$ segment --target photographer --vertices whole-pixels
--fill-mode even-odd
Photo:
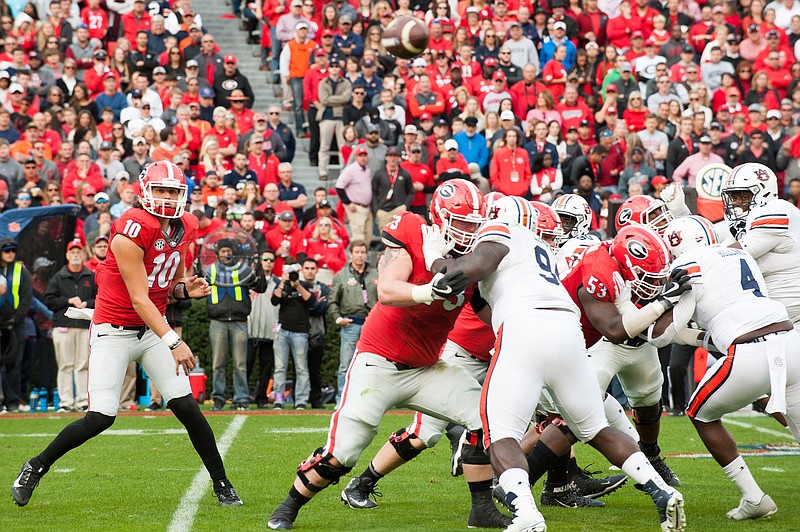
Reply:
[[[212,350],[213,382],[212,396],[214,403],[212,410],[219,411],[223,408],[227,399],[226,386],[226,367],[230,348],[233,358],[233,408],[242,411],[249,409],[249,394],[247,378],[247,320],[251,310],[251,301],[248,290],[263,294],[268,286],[263,269],[258,265],[254,265],[240,256],[241,245],[237,240],[222,238],[216,244],[217,261],[212,264],[206,276],[211,288],[211,293],[207,299],[207,311],[210,319],[209,332]]]
[[[284,398],[288,360],[291,353],[294,363],[296,380],[294,386],[294,402],[296,410],[305,410],[309,399],[310,387],[307,357],[310,326],[310,310],[316,299],[315,295],[310,291],[314,286],[306,281],[300,281],[301,266],[294,257],[288,256],[285,261],[280,283],[273,292],[271,299],[272,305],[280,305],[279,320],[275,327],[276,331],[274,344],[275,358],[274,388],[275,394],[275,409],[282,409],[284,405]]]
[[[310,399],[312,408],[323,408],[325,404],[321,402],[322,375],[321,370],[326,334],[326,315],[328,304],[329,286],[315,279],[319,271],[317,262],[311,258],[305,258],[302,263],[302,274],[304,280],[312,285],[310,291],[314,294],[316,301],[310,308],[310,322],[308,356],[307,355],[310,380]]]

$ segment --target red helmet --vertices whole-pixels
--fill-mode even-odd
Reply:
[[[646,195],[636,195],[631,197],[622,204],[617,212],[616,221],[616,228],[618,232],[622,228],[633,224],[649,226],[659,234],[663,234],[667,226],[674,218],[672,214],[668,209],[663,201]]]
[[[619,265],[620,272],[625,281],[630,281],[632,293],[642,300],[652,300],[660,294],[669,276],[670,252],[662,238],[653,230],[647,226],[637,225],[629,225],[618,232],[611,245],[609,251]]]
[[[147,165],[139,176],[140,196],[140,201],[143,208],[148,212],[156,216],[164,218],[179,218],[183,215],[186,204],[188,187],[182,170],[172,162],[166,161],[160,161]],[[175,189],[179,190],[177,199],[163,198],[155,198],[152,191],[156,188],[164,188]]]
[[[490,220],[497,218],[498,212],[496,206],[496,201],[506,196],[502,192],[493,191],[488,193],[484,197],[484,202],[485,200],[487,218]]]
[[[468,253],[474,245],[478,229],[486,220],[486,212],[484,198],[478,189],[472,182],[461,179],[451,179],[440,185],[433,194],[431,202],[430,215],[432,223],[439,226],[445,239],[453,244],[455,250],[461,253]]]
[[[550,206],[544,203],[537,201],[530,201],[533,208],[538,212],[538,216],[535,233],[543,239],[551,248],[555,247],[556,243],[560,241],[563,236],[563,229],[559,214]]]

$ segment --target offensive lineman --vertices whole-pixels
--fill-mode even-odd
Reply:
[[[479,431],[481,426],[478,408],[481,386],[462,369],[439,360],[439,351],[465,302],[470,302],[477,313],[486,305],[458,271],[435,276],[426,269],[422,246],[424,230],[429,228],[421,216],[407,212],[395,216],[384,229],[382,237],[387,247],[379,266],[378,301],[366,323],[350,366],[339,406],[332,417],[326,446],[318,448],[298,467],[297,476],[285,500],[277,506],[269,518],[267,527],[277,530],[290,530],[301,508],[328,485],[335,483],[355,465],[362,452],[375,436],[383,413],[395,406],[404,406],[465,426],[468,430]],[[440,185],[434,193],[431,203],[431,218],[459,251],[466,252],[472,248],[477,230],[485,220],[484,198],[470,181],[455,179]],[[510,519],[498,511],[491,499],[491,471],[475,488],[486,493],[478,499],[483,519],[490,521],[477,526],[506,526]],[[391,440],[393,451],[406,462],[421,452],[420,443],[406,432]],[[382,475],[383,471],[372,471],[374,484]],[[477,499],[473,493],[473,507]]]
[[[664,482],[632,439],[609,427],[604,415],[597,379],[585,361],[583,336],[580,330],[580,312],[560,282],[554,270],[555,259],[549,247],[531,231],[536,218],[531,205],[521,198],[508,197],[497,201],[501,214],[496,221],[485,223],[478,234],[474,251],[457,259],[443,259],[448,247],[425,242],[426,260],[435,270],[446,269],[463,271],[471,281],[479,281],[492,310],[492,326],[497,337],[496,349],[482,390],[481,407],[485,446],[489,449],[492,465],[507,496],[508,505],[514,508],[514,519],[508,531],[544,531],[547,527],[535,504],[528,479],[527,463],[519,443],[534,412],[541,390],[546,387],[553,398],[559,411],[581,440],[595,447],[642,486],[657,506],[662,530],[684,530],[683,496]],[[531,326],[549,339],[545,345],[530,345]],[[429,234],[427,238],[434,241],[436,234]]]
[[[131,209],[113,223],[108,254],[97,270],[98,293],[91,330],[88,386],[90,402],[87,414],[63,429],[42,453],[26,461],[12,487],[12,496],[17,506],[25,506],[42,477],[60,457],[110,428],[115,420],[123,378],[129,362],[138,361],[154,381],[173,413],[185,427],[213,482],[214,492],[222,506],[243,505],[228,479],[211,429],[191,393],[188,374],[195,364],[191,349],[166,322],[164,315],[169,296],[176,300],[205,297],[211,292],[208,282],[196,276],[184,278],[186,250],[194,242],[197,225],[195,217],[184,212],[187,196],[187,187],[184,173],[171,162],[160,161],[148,165],[139,177],[141,192],[141,207]]]
[[[743,250],[715,245],[716,237],[711,222],[698,216],[681,217],[670,224],[664,237],[676,259],[673,267],[688,271],[692,290],[684,294],[673,309],[661,317],[648,331],[648,337],[658,346],[676,342],[708,348],[710,341],[725,354],[705,375],[690,400],[687,413],[708,450],[743,494],[739,506],[729,511],[726,517],[736,520],[753,519],[773,515],[778,510],[772,498],[761,490],[737,450],[736,442],[721,422],[722,416],[740,409],[766,394],[771,396],[766,411],[783,413],[795,439],[800,441],[800,333],[794,329],[784,306],[768,297],[768,287],[754,259]],[[702,330],[686,327],[690,320],[694,321]]]

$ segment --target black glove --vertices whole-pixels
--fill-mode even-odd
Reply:
[[[678,301],[683,293],[690,291],[693,287],[689,284],[690,278],[686,269],[678,268],[671,272],[669,279],[661,294],[656,300],[664,307],[665,311],[671,309]]]
[[[449,273],[446,267],[439,272],[442,276],[438,280],[434,281],[432,288],[432,294],[435,299],[443,300],[458,295],[464,291],[470,283],[467,275],[463,271],[459,270]]]
[[[738,241],[744,236],[745,232],[746,223],[746,219],[742,219],[740,220],[735,220],[729,223],[729,228],[730,232],[734,238]]]

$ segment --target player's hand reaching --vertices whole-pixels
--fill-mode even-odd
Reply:
[[[463,292],[469,284],[469,278],[463,271],[459,270],[451,272],[447,272],[447,268],[443,268],[434,278],[432,282],[432,294],[435,299],[443,300],[457,295]]]
[[[671,272],[669,279],[662,293],[656,300],[664,307],[665,311],[671,309],[678,301],[682,294],[693,289],[689,283],[690,279],[687,270],[681,268],[677,268]]]
[[[685,201],[685,194],[682,186],[673,183],[669,185],[661,192],[660,197],[665,203],[670,212],[676,215],[683,215],[688,210]]]
[[[438,225],[421,226],[423,241],[422,247],[426,268],[430,271],[435,261],[443,258],[449,253],[452,248],[452,243],[448,243],[445,239]]]
[[[203,298],[211,294],[211,288],[206,279],[193,275],[185,280],[185,287],[187,295],[192,298]]]
[[[183,367],[185,373],[188,375],[191,370],[195,367],[195,358],[190,348],[185,342],[181,342],[178,346],[172,349],[172,355],[175,361],[176,367],[176,375],[179,375],[180,368]]]

